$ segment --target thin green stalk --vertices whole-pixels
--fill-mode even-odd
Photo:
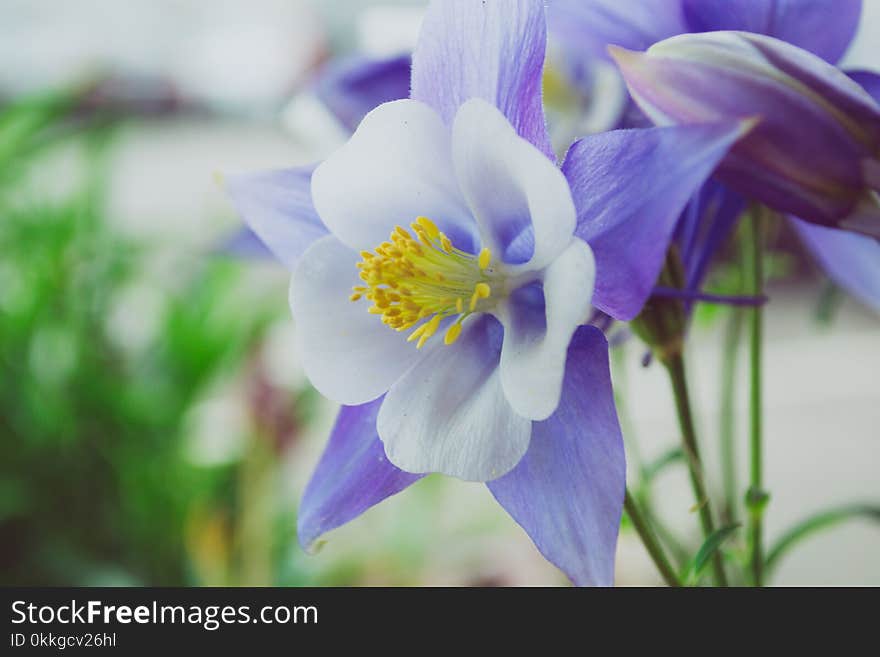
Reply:
[[[647,551],[667,585],[671,587],[677,587],[681,586],[678,576],[668,560],[662,547],[645,519],[641,513],[628,488],[625,494],[624,506],[627,513],[642,541]]]
[[[880,506],[869,504],[853,504],[830,510],[817,514],[798,523],[782,535],[768,552],[764,564],[766,572],[772,572],[782,557],[796,544],[813,534],[844,522],[860,518],[880,523]]]
[[[759,587],[764,583],[763,526],[763,514],[767,499],[763,489],[763,461],[762,440],[763,436],[762,377],[763,310],[759,306],[750,310],[750,484],[746,499],[749,516],[749,561],[753,584]],[[747,236],[745,254],[745,264],[751,272],[751,293],[757,295],[763,294],[764,281],[762,232],[763,228],[762,208],[755,208],[746,224]]]
[[[726,523],[733,523],[737,520],[738,492],[735,440],[735,404],[739,349],[742,338],[745,314],[741,308],[732,308],[730,312],[724,340],[722,370],[720,416],[721,479],[724,496],[724,504],[721,516]]]
[[[685,454],[689,468],[689,472],[699,514],[704,540],[709,538],[715,531],[714,521],[703,472],[692,415],[683,356],[679,352],[669,355],[664,361],[672,384]],[[716,551],[712,558],[714,581],[717,586],[728,586],[727,578],[720,553]]]

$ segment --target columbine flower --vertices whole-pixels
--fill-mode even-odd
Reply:
[[[378,420],[378,431],[391,462],[409,472],[439,472],[481,482],[498,478],[516,466],[528,447],[532,420],[546,420],[559,403],[567,345],[578,325],[586,322],[594,276],[593,258],[588,245],[574,236],[575,210],[565,178],[541,151],[519,137],[500,111],[482,99],[471,99],[458,108],[450,129],[432,107],[412,99],[385,104],[368,115],[348,144],[322,164],[311,179],[316,211],[333,234],[317,242],[305,255],[292,284],[291,301],[306,370],[317,390],[344,404],[363,404],[387,392]],[[428,341],[440,330],[443,344]],[[504,325],[503,342],[498,329],[494,317]]]
[[[753,116],[761,121],[735,148],[719,173],[735,190],[790,214],[790,225],[832,279],[867,304],[880,310],[880,244],[874,239],[819,224],[844,225],[870,233],[880,225],[876,201],[877,163],[880,141],[878,76],[864,73],[851,76],[864,91],[831,66],[846,51],[859,23],[861,0],[817,0],[807,3],[783,3],[767,0],[554,0],[550,1],[551,26],[570,57],[590,57],[609,44],[640,50],[677,33],[740,29],[786,40],[788,44],[756,35],[696,35],[674,38],[650,48],[645,56],[617,52],[631,89],[654,118],[673,123]],[[711,228],[716,237],[727,233],[732,225],[729,212]],[[725,207],[736,207],[739,194],[720,194]],[[613,30],[596,16],[617,16]],[[696,262],[705,263],[710,253],[691,254]]]
[[[446,0],[430,4],[413,61],[411,99],[384,104],[367,115],[348,143],[318,167],[230,179],[232,197],[252,228],[294,272],[290,296],[305,371],[319,391],[344,405],[299,511],[299,539],[305,546],[431,471],[487,483],[494,496],[529,534],[543,554],[578,584],[610,584],[624,489],[624,457],[609,376],[606,339],[596,327],[585,326],[592,303],[620,319],[634,316],[658,272],[642,265],[643,254],[667,238],[676,217],[742,131],[738,123],[612,133],[575,142],[560,170],[550,149],[541,100],[546,31],[541,0]]]

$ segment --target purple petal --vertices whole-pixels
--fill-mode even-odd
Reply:
[[[419,479],[421,475],[405,473],[388,462],[376,430],[376,418],[382,402],[382,398],[360,406],[342,407],[332,430],[328,444],[307,486],[300,505],[297,524],[298,538],[302,547],[309,552],[323,534],[350,521],[384,499],[401,491]]]
[[[614,403],[608,361],[608,345],[601,331],[591,325],[578,329],[569,349],[563,393],[559,408],[548,420],[534,423],[529,450],[513,471],[488,485],[495,498],[525,530],[545,557],[564,572],[576,585],[612,586],[614,578],[614,558],[625,489],[625,457],[621,432]]]
[[[228,177],[227,189],[237,210],[249,227],[278,260],[290,269],[294,268],[299,258],[313,242],[327,234],[327,229],[321,221],[313,205],[311,197],[311,177],[315,165],[254,173]]]
[[[677,221],[688,200],[706,180],[742,132],[740,124],[711,124],[694,126],[615,131],[585,138],[575,143],[568,152],[562,169],[570,184],[578,215],[576,234],[591,244],[597,261],[597,277],[593,305],[616,318],[627,322],[637,315],[656,281]]]
[[[381,59],[358,56],[331,63],[320,74],[316,84],[316,93],[318,97],[346,128],[353,132],[366,114],[382,103],[408,98],[410,90],[411,56],[407,54]]]
[[[683,0],[684,13],[692,32],[705,32],[727,30],[745,31],[772,36],[814,53],[834,64],[843,56],[854,36],[861,16],[862,0]]]
[[[427,103],[436,109],[447,124],[451,125],[459,107],[470,98],[480,98],[497,106],[520,134],[555,161],[545,121],[542,102],[542,78],[546,44],[546,26],[543,3],[539,0],[445,0],[430,4],[413,58],[412,83],[412,98]]]
[[[835,283],[874,310],[880,311],[880,242],[873,238],[844,231],[811,224],[791,217],[791,225],[818,263]]]
[[[607,45],[615,45],[634,50],[644,50],[657,41],[688,31],[681,8],[681,0],[552,0],[548,3],[547,20],[551,35],[563,46],[570,55],[583,60],[608,59]]]

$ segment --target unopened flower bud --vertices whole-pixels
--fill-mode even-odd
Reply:
[[[637,103],[656,124],[685,124],[754,119],[754,127],[733,147],[716,174],[721,180],[738,191],[773,208],[814,223],[845,228],[880,237],[880,107],[865,90],[832,65],[806,51],[779,40],[746,32],[713,32],[677,36],[657,43],[642,54],[617,48],[611,50]]]

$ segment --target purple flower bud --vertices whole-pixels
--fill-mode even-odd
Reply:
[[[614,47],[610,48],[638,105],[658,124],[684,124],[755,119],[754,127],[733,147],[718,171],[718,177],[736,190],[775,209],[817,224],[847,228],[880,237],[880,107],[861,87],[836,68],[811,53],[774,38],[743,32],[715,32],[677,36],[657,43],[642,54]]]

